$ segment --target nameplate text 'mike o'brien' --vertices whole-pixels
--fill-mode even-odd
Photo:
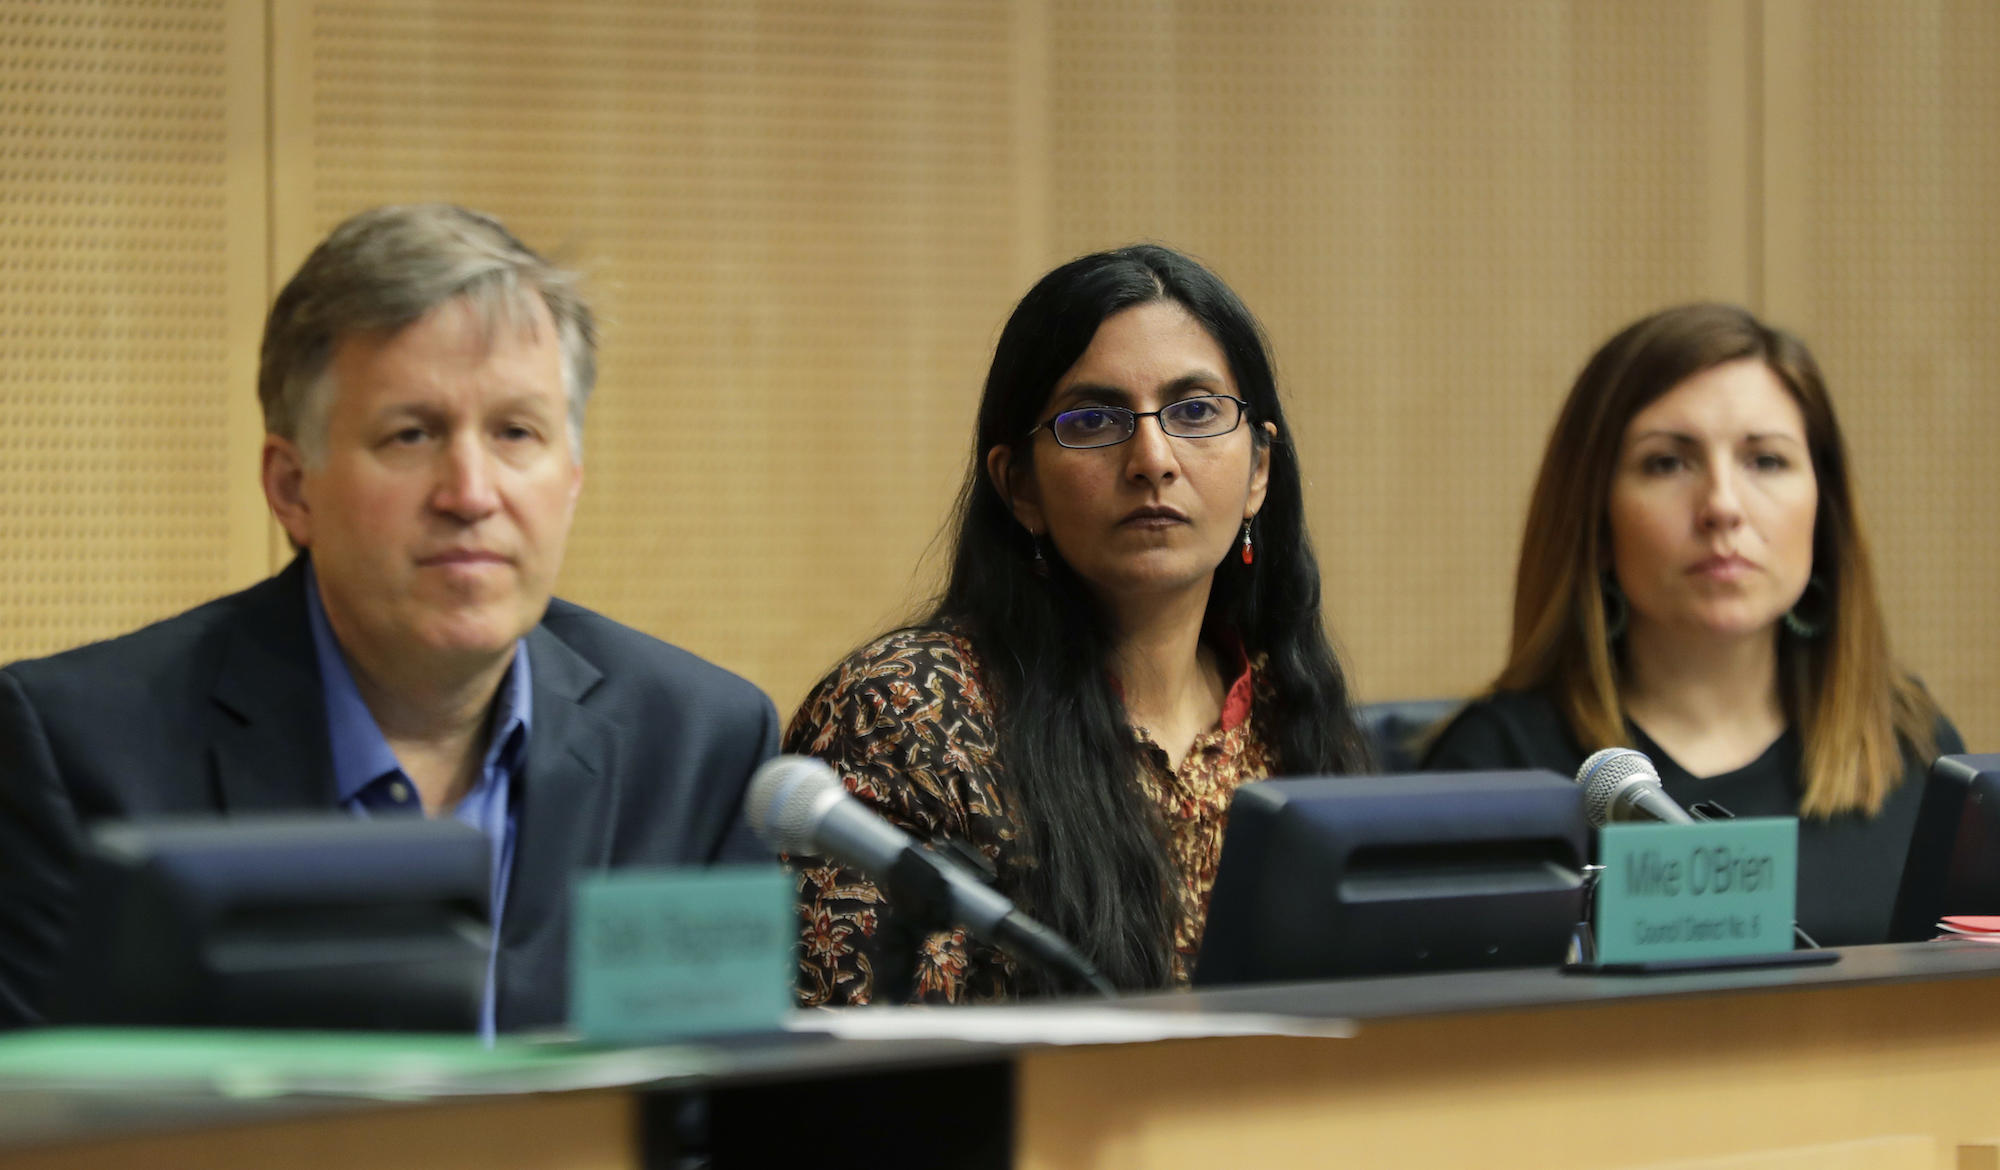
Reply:
[[[1600,839],[1601,872],[1595,898],[1595,938],[1600,962],[1619,963],[1768,954],[1792,949],[1796,900],[1797,822],[1791,818],[1753,818],[1686,825],[1618,824],[1604,826]]]

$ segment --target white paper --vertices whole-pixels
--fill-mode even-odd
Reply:
[[[1351,1038],[1357,1030],[1354,1021],[1342,1018],[1315,1018],[1259,1013],[1118,1010],[1106,1008],[1013,1006],[979,1007],[869,1007],[797,1012],[785,1022],[789,1031],[821,1033],[852,1040],[901,1040],[936,1039],[1019,1044],[1085,1045],[1236,1036],[1282,1036],[1316,1038]]]

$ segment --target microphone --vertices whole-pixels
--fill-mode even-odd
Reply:
[[[1585,814],[1592,827],[1602,828],[1607,822],[1653,821],[1674,824],[1685,824],[1732,819],[1734,814],[1711,801],[1695,805],[1692,816],[1665,793],[1656,769],[1649,757],[1631,748],[1606,748],[1589,756],[1579,769],[1575,782],[1585,787]],[[1794,937],[1809,951],[1822,948],[1795,920],[1793,924]]]
[[[859,870],[881,884],[902,908],[934,929],[958,925],[1021,958],[1057,972],[1108,997],[1117,994],[1090,961],[1059,935],[1021,912],[1010,901],[944,855],[926,847],[852,797],[826,763],[811,757],[779,756],[763,764],[749,781],[744,810],[751,826],[766,843],[781,853],[823,856]]]
[[[1576,775],[1576,782],[1585,788],[1585,812],[1591,826],[1600,828],[1611,822],[1651,821],[1673,824],[1692,824],[1696,821],[1664,791],[1656,768],[1648,757],[1634,749],[1614,747],[1600,750],[1586,759]]]

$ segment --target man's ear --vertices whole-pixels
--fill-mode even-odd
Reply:
[[[311,514],[303,489],[305,459],[297,444],[280,436],[267,434],[261,452],[261,481],[268,506],[295,546],[308,550],[311,545]]]
[[[1040,535],[1046,532],[1046,525],[1033,478],[1014,465],[1012,450],[1006,445],[996,445],[987,452],[985,461],[987,474],[995,489],[1007,503],[1016,520],[1031,534]]]

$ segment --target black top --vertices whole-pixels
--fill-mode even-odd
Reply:
[[[1905,749],[1905,774],[1875,817],[1852,814],[1800,820],[1797,916],[1800,926],[1823,946],[1838,946],[1887,942],[1891,917],[1930,760],[1918,760]],[[1425,755],[1424,769],[1442,771],[1508,768],[1543,768],[1574,776],[1586,756],[1551,699],[1543,692],[1508,692],[1469,704],[1442,732]],[[1735,816],[1798,816],[1802,746],[1796,730],[1789,728],[1754,761],[1736,770],[1708,777],[1694,777],[1639,728],[1628,723],[1629,746],[1653,759],[1667,793],[1684,807],[1703,801],[1718,803]],[[1940,754],[1963,753],[1963,743],[1950,721],[1940,718],[1936,736]]]

